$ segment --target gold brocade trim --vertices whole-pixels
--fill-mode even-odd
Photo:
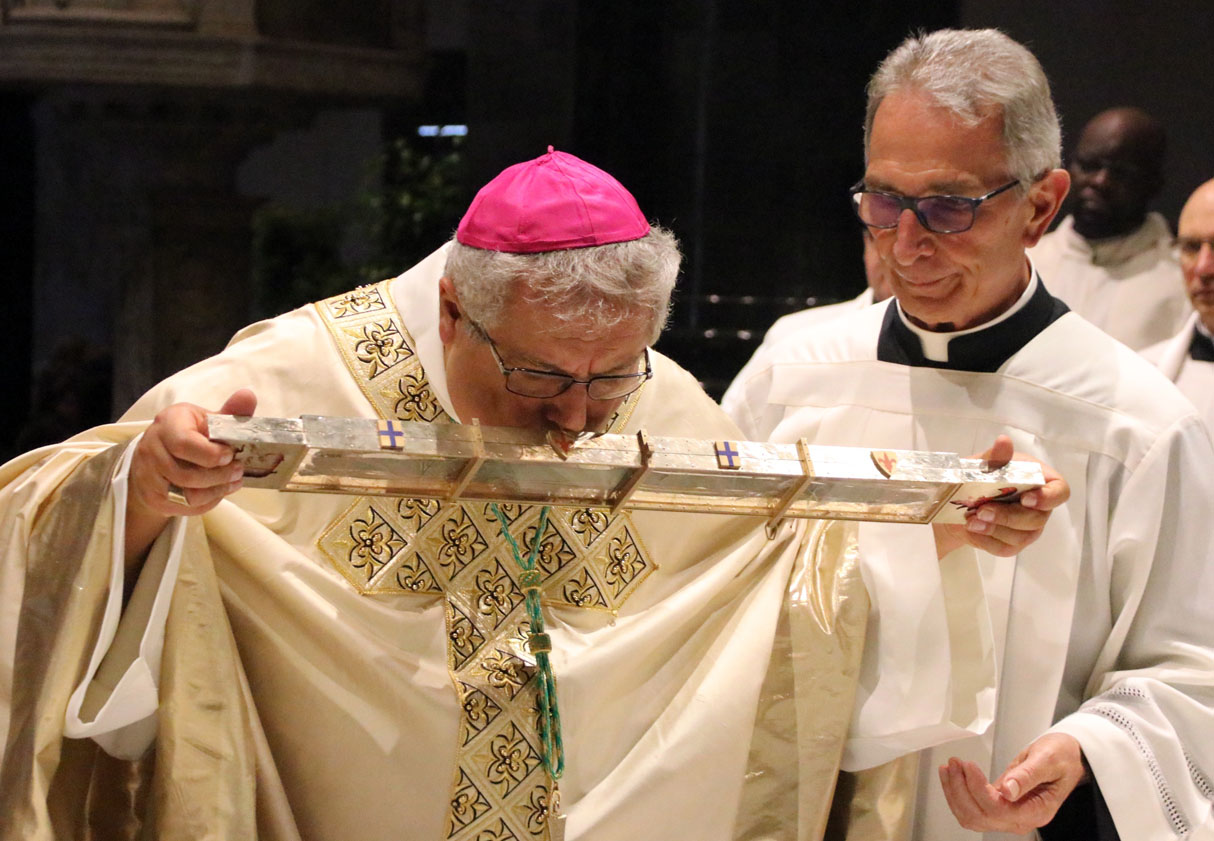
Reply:
[[[552,784],[540,758],[535,658],[526,650],[527,620],[517,565],[497,519],[485,503],[442,503],[436,500],[360,496],[322,532],[317,548],[360,594],[407,592],[445,597],[448,667],[461,709],[457,755],[445,836],[448,841],[546,841]],[[543,577],[542,604],[617,611],[656,568],[627,512],[613,516],[605,509],[557,509],[552,510],[535,564]],[[429,422],[452,422],[430,388],[408,332],[393,305],[386,281],[316,304],[349,370],[380,417]],[[522,547],[531,547],[538,524],[538,506],[502,504],[511,534]],[[621,405],[608,428],[622,429],[637,402],[638,391]]]

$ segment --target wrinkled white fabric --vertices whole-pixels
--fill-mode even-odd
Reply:
[[[1189,351],[1194,331],[1200,329],[1198,316],[1194,311],[1179,334],[1169,339],[1142,350],[1142,355],[1158,367],[1195,406],[1209,429],[1214,430],[1214,363],[1190,358]]]
[[[1085,239],[1075,231],[1073,217],[1066,217],[1034,247],[1028,251],[1048,290],[1080,315],[1132,349],[1141,349],[1174,335],[1184,322],[1190,309],[1184,292],[1179,264],[1172,245],[1173,237],[1165,219],[1159,213],[1149,213],[1142,226],[1122,236],[1095,241]]]
[[[807,436],[813,443],[976,452],[1006,431],[1020,451],[1039,457],[1065,476],[1073,489],[1069,503],[1053,513],[1042,538],[1011,561],[988,556],[983,563],[1001,667],[997,718],[988,735],[925,753],[915,837],[927,841],[974,837],[957,826],[939,788],[934,768],[950,755],[973,759],[994,779],[1020,750],[1053,726],[1077,737],[1103,789],[1123,839],[1171,839],[1210,828],[1214,743],[1214,556],[1206,522],[1214,506],[1214,451],[1199,417],[1177,391],[1143,360],[1074,314],[1062,315],[992,374],[911,367],[877,361],[876,348],[885,307],[879,306],[843,319],[800,342],[782,342],[779,355],[736,386],[726,408],[750,438],[786,441]]]

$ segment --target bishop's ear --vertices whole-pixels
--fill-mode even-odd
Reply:
[[[1052,169],[1030,186],[1027,198],[1032,211],[1025,229],[1024,244],[1026,248],[1035,245],[1046,232],[1049,226],[1061,208],[1063,202],[1070,189],[1070,174],[1064,169]]]
[[[463,316],[459,303],[459,299],[453,283],[450,278],[443,276],[439,282],[439,328],[440,338],[444,346],[450,345],[454,339],[460,320]]]

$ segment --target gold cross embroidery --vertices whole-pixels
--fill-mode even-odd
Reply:
[[[360,593],[416,593],[445,599],[448,667],[461,711],[458,752],[446,827],[446,841],[489,841],[493,839],[549,839],[552,787],[539,755],[535,660],[526,647],[527,621],[517,567],[497,521],[485,504],[441,503],[437,500],[360,497],[323,532],[317,548]],[[616,612],[655,568],[627,512],[614,516],[600,509],[554,509],[535,564],[543,577],[542,604]],[[386,282],[316,304],[350,371],[381,418],[434,422],[451,422],[431,390],[403,323],[392,305]],[[535,537],[539,507],[505,504],[500,506],[519,546],[530,547]]]

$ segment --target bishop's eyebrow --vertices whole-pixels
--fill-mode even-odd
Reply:
[[[550,369],[554,372],[564,373],[560,369],[545,362],[524,352],[511,350],[509,352],[512,358],[519,364],[542,369]]]
[[[546,362],[523,352],[519,352],[511,351],[512,360],[507,360],[507,367],[522,367],[547,373],[565,376],[572,376],[558,366]]]
[[[507,362],[507,367],[523,367],[542,372],[581,379],[565,371],[559,367],[524,353],[517,354],[519,362],[515,366]],[[623,362],[606,370],[588,374],[589,377],[604,376],[633,373],[641,369],[639,358]]]

